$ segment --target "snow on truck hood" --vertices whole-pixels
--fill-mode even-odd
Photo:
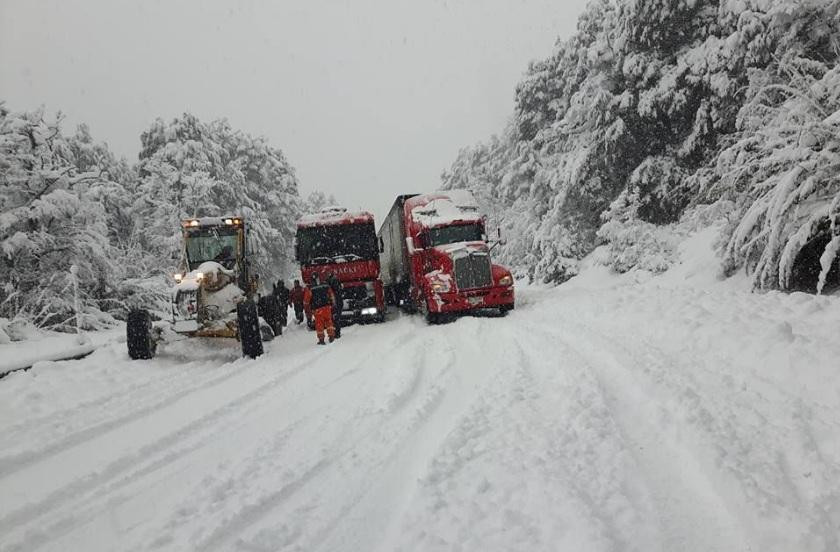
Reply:
[[[426,203],[413,208],[411,212],[415,221],[427,227],[434,227],[453,223],[457,221],[462,222],[479,222],[483,219],[478,205],[471,193],[465,190],[453,190],[442,192],[441,196]]]

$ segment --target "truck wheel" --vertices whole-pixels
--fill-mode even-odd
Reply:
[[[255,358],[263,354],[264,350],[263,347],[258,314],[256,305],[252,300],[247,300],[237,304],[237,316],[239,336],[241,344],[243,355],[251,358]]]
[[[157,343],[153,336],[153,332],[150,313],[144,309],[137,309],[129,312],[126,326],[127,334],[126,333],[129,358],[134,360],[143,359],[152,359],[155,355]]]
[[[508,305],[502,305],[499,309],[500,313],[502,316],[506,316],[510,311],[514,310],[514,304],[510,304]]]
[[[423,315],[427,323],[431,325],[435,325],[441,323],[442,318],[442,314],[433,312],[428,308],[428,305],[425,300],[421,298],[420,301],[419,308],[416,310]]]

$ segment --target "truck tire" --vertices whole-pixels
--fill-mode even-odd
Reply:
[[[430,325],[436,325],[441,323],[443,317],[442,313],[436,313],[431,311],[428,307],[428,305],[425,300],[421,297],[419,307],[415,310],[424,316],[426,322]]]
[[[257,308],[256,304],[252,300],[247,300],[237,304],[237,317],[239,336],[243,355],[250,358],[255,358],[263,354],[264,352]]]
[[[508,305],[502,305],[499,309],[500,313],[502,316],[506,316],[510,311],[514,310],[514,304],[510,304]]]
[[[126,334],[128,351],[129,357],[133,360],[146,359],[150,359],[155,356],[157,343],[153,335],[151,316],[148,310],[142,309],[138,309],[129,311],[126,328]]]

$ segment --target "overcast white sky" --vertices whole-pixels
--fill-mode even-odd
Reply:
[[[530,60],[548,56],[557,37],[570,35],[587,0],[458,0],[238,1],[0,0],[0,97],[12,109],[31,109],[45,103],[50,111],[63,110],[70,125],[86,121],[95,137],[133,162],[137,156],[140,132],[157,116],[168,119],[188,110],[205,119],[227,117],[235,128],[265,137],[283,150],[297,171],[303,195],[316,188],[335,195],[339,203],[352,208],[363,207],[382,217],[397,194],[436,190],[440,172],[451,164],[459,148],[498,133],[513,110],[514,89]]]

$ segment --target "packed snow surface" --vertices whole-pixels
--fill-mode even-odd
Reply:
[[[124,344],[112,344],[79,361],[39,364],[0,381],[0,551],[24,550],[495,551],[834,551],[840,549],[840,389],[838,380],[840,297],[748,293],[739,281],[717,282],[703,257],[708,241],[704,237],[681,251],[691,258],[658,278],[639,273],[618,277],[595,265],[558,289],[519,288],[517,310],[506,317],[468,317],[443,326],[428,326],[418,317],[392,315],[386,324],[348,327],[336,344],[316,348],[314,335],[297,326],[267,345],[266,355],[256,360],[241,359],[236,341],[194,339],[167,345],[153,361],[128,361]]]

